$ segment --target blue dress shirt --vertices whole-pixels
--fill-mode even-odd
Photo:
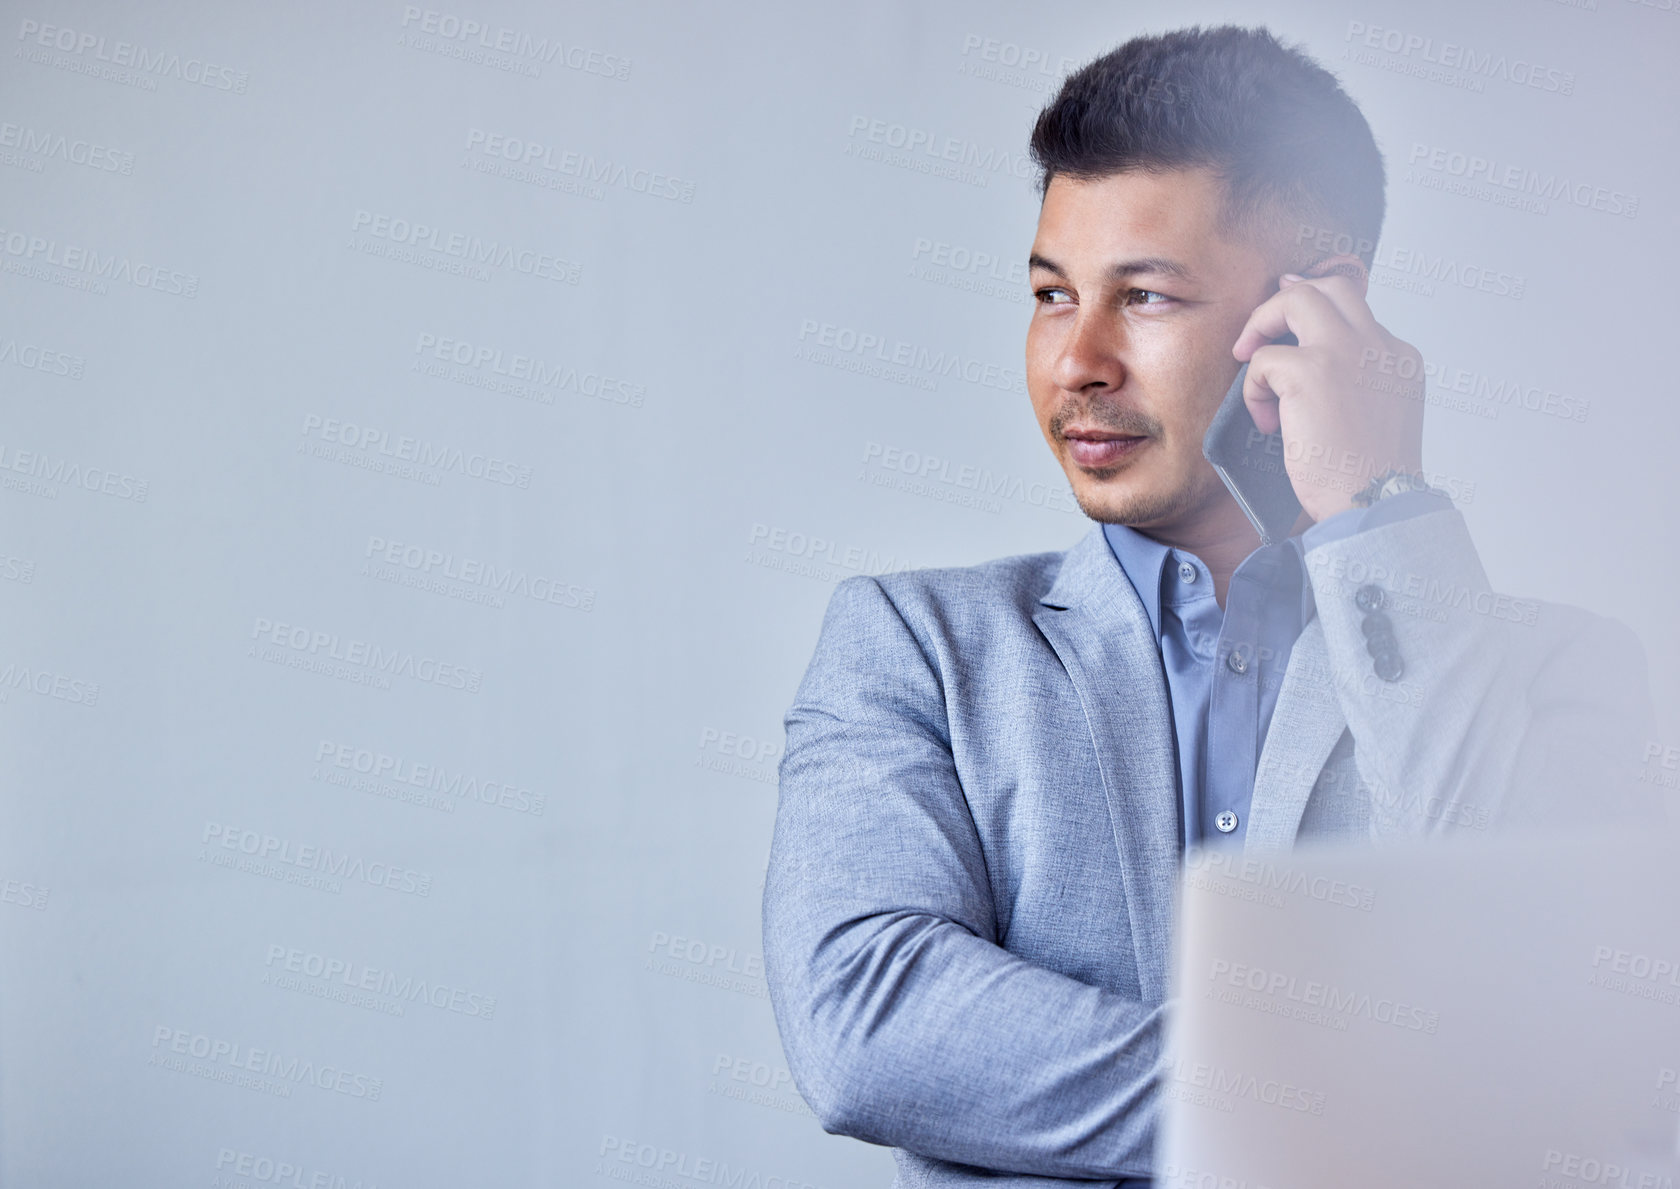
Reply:
[[[1308,527],[1304,533],[1253,551],[1233,571],[1223,612],[1216,601],[1210,572],[1200,558],[1119,524],[1105,524],[1104,535],[1149,615],[1166,679],[1176,744],[1181,808],[1180,845],[1240,845],[1245,835],[1259,757],[1293,644],[1316,610],[1305,564],[1306,551],[1369,528],[1453,506],[1445,496],[1421,490],[1390,495],[1367,508],[1351,508]]]

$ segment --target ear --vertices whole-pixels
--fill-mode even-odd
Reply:
[[[1369,274],[1363,262],[1358,256],[1344,253],[1322,258],[1302,270],[1302,275],[1312,278],[1334,275],[1343,275],[1354,279],[1359,285],[1362,297],[1368,295],[1369,281]]]

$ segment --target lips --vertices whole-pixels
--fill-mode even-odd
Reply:
[[[1129,435],[1100,430],[1082,430],[1077,429],[1064,432],[1069,454],[1075,463],[1086,469],[1103,469],[1114,465],[1136,453],[1149,439],[1142,435]]]

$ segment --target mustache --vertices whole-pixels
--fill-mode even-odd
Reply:
[[[1055,438],[1062,439],[1065,428],[1075,423],[1120,435],[1158,437],[1161,431],[1161,423],[1137,410],[1126,406],[1107,406],[1092,402],[1068,402],[1055,412],[1049,422],[1049,428]]]

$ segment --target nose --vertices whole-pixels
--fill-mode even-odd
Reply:
[[[1098,310],[1086,306],[1078,311],[1054,365],[1053,376],[1057,385],[1065,391],[1080,391],[1093,387],[1115,389],[1120,388],[1125,376],[1125,368],[1121,360],[1124,344],[1122,331]]]

